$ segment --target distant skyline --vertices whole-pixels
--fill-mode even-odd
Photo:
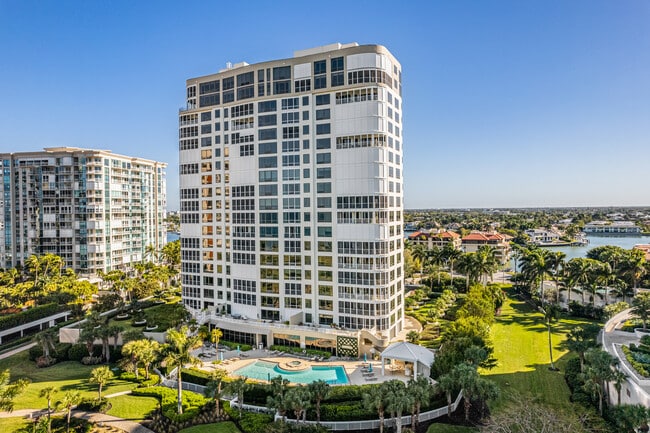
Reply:
[[[403,65],[405,208],[464,208],[650,206],[647,175],[650,152],[650,4],[646,0],[610,1],[592,0],[558,1],[430,1],[397,3],[385,1],[330,2],[319,4],[281,1],[271,2],[70,1],[60,2],[2,0],[0,4],[0,152],[22,152],[62,146],[107,149],[116,153],[167,162],[168,209],[178,210],[178,108],[184,105],[184,80],[217,72],[229,62],[253,63],[293,56],[293,51],[337,42],[385,45]]]

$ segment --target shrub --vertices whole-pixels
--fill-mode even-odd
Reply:
[[[226,413],[235,423],[240,430],[244,433],[265,433],[267,427],[273,420],[273,416],[268,414],[255,413],[243,411],[240,417],[237,407],[230,407],[229,402],[223,402],[223,408]]]
[[[132,392],[132,395],[139,396],[152,396],[158,398],[161,404],[162,412],[164,416],[175,422],[182,422],[190,420],[199,414],[201,408],[207,404],[209,400],[203,396],[194,392],[182,391],[183,400],[182,402],[184,414],[179,415],[177,412],[177,400],[176,395],[177,391],[169,388],[157,386],[146,388],[138,388]]]
[[[252,350],[252,346],[248,344],[220,340],[218,345],[222,345],[227,347],[231,350],[236,350],[238,346],[240,350],[241,351],[243,352]]]
[[[580,358],[572,358],[566,363],[565,372],[565,380],[570,390],[574,391],[578,389],[582,386],[582,382],[579,378],[580,370]]]
[[[108,411],[111,406],[109,402],[106,398],[102,398],[101,400],[88,398],[82,400],[80,404],[79,404],[76,409],[91,412],[95,412],[104,413]]]
[[[68,309],[68,305],[61,305],[53,303],[43,305],[34,307],[16,314],[0,317],[0,330],[8,329],[34,321],[57,313]]]
[[[85,365],[96,365],[101,363],[102,362],[102,358],[100,357],[90,356],[86,356],[82,358],[81,363]]]
[[[48,358],[44,356],[41,356],[36,359],[36,366],[39,368],[43,368],[48,367],[55,364],[57,361],[57,359],[52,357]]]
[[[39,357],[43,356],[43,351],[41,346],[37,344],[29,349],[28,354],[29,360],[32,361],[36,361]]]
[[[88,352],[85,344],[78,343],[73,345],[69,348],[67,356],[69,360],[81,362],[83,358],[88,356]]]
[[[182,381],[192,383],[199,385],[204,386],[210,381],[210,375],[207,373],[198,369],[193,368],[191,369],[182,369]]]
[[[71,349],[72,345],[73,344],[67,343],[60,343],[55,345],[55,351],[56,357],[58,360],[60,362],[69,360],[69,350]]]

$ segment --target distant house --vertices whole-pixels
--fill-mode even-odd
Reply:
[[[633,247],[633,249],[642,251],[645,253],[645,257],[646,261],[650,261],[650,245],[646,244],[638,244]]]
[[[530,242],[537,245],[551,244],[559,241],[561,236],[557,231],[539,228],[537,229],[530,229],[525,231],[525,234],[530,238]]]
[[[496,255],[501,264],[505,264],[509,259],[511,250],[509,241],[512,237],[508,235],[502,234],[495,232],[484,232],[474,231],[461,238],[462,250],[467,253],[471,252],[475,252],[483,245],[487,245],[493,247],[496,251]]]
[[[408,238],[411,243],[415,245],[421,245],[430,250],[434,248],[444,248],[447,244],[451,244],[456,249],[461,249],[461,238],[459,234],[451,231],[438,232],[434,230],[428,231],[422,230],[411,234]]]
[[[604,235],[613,234],[630,234],[635,235],[641,233],[641,228],[631,221],[619,221],[615,222],[603,221],[593,221],[585,225],[583,231],[588,234]]]

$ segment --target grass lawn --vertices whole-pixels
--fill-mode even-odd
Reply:
[[[565,407],[569,402],[569,390],[564,380],[563,367],[570,355],[560,346],[566,339],[566,334],[576,325],[591,323],[585,319],[563,318],[553,324],[552,340],[554,361],[560,371],[550,371],[548,335],[542,314],[536,311],[528,304],[521,300],[508,298],[504,304],[501,313],[492,327],[492,333],[495,357],[498,361],[498,366],[491,370],[484,370],[480,373],[497,382],[504,395],[510,390],[538,397],[540,401],[556,407]],[[497,410],[504,401],[502,398],[491,407]]]
[[[28,360],[28,352],[25,351],[0,361],[0,371],[10,369],[12,380],[25,377],[33,382],[15,400],[15,409],[40,409],[46,407],[46,400],[38,396],[40,390],[49,386],[53,386],[59,390],[55,397],[55,401],[61,398],[67,390],[79,390],[83,398],[89,397],[93,398],[97,396],[97,386],[87,383],[91,370],[98,366],[86,366],[74,361],[68,361],[56,364],[51,367],[41,369],[36,367],[35,363]],[[103,390],[104,395],[132,389],[137,385],[131,382],[114,379]]]
[[[448,424],[438,423],[434,423],[429,426],[427,433],[478,433],[479,431],[478,429],[471,427],[461,426]]]
[[[0,430],[4,433],[12,433],[30,425],[31,422],[22,417],[12,417],[8,418],[0,418]]]
[[[179,433],[240,433],[240,430],[236,427],[234,423],[230,421],[208,424],[194,426],[186,429],[181,430]]]
[[[110,415],[122,418],[136,421],[140,421],[146,418],[148,414],[152,412],[158,405],[158,399],[151,397],[146,397],[126,395],[121,395],[109,399],[110,404],[112,405],[111,409],[107,412]]]

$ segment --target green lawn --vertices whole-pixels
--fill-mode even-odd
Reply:
[[[122,395],[108,399],[112,407],[107,413],[110,415],[126,419],[137,421],[145,419],[158,405],[158,399],[151,397],[145,397],[126,395]]]
[[[240,433],[240,430],[236,427],[234,423],[230,421],[216,423],[200,425],[195,426],[182,430],[178,433]]]
[[[454,425],[439,423],[434,423],[429,426],[427,433],[478,433],[479,431],[478,429],[471,427],[462,426]]]
[[[498,361],[498,366],[491,370],[484,370],[480,373],[497,382],[505,395],[510,390],[539,397],[540,401],[557,407],[565,407],[569,402],[569,390],[564,380],[563,367],[570,355],[560,346],[566,339],[566,334],[576,325],[590,323],[584,319],[564,318],[553,324],[552,342],[554,359],[560,371],[549,371],[550,363],[547,328],[544,323],[542,314],[536,311],[528,304],[521,300],[508,298],[504,304],[501,313],[492,327],[492,333],[495,357]],[[503,398],[494,405],[493,409],[497,409],[503,401]]]
[[[12,379],[26,377],[32,381],[25,391],[15,399],[15,409],[40,409],[46,407],[46,401],[38,395],[40,390],[49,386],[53,386],[61,391],[55,396],[55,400],[62,397],[65,391],[72,390],[77,390],[81,392],[82,396],[92,398],[97,396],[97,386],[88,383],[88,378],[92,369],[97,366],[86,366],[74,361],[69,361],[56,364],[51,367],[38,369],[33,361],[29,361],[27,350],[0,361],[0,371],[10,369]],[[113,379],[103,390],[104,395],[133,389],[136,385],[130,382]]]
[[[22,428],[26,427],[31,424],[31,422],[22,417],[11,417],[9,418],[0,418],[0,430],[4,433],[12,433],[22,429]]]

